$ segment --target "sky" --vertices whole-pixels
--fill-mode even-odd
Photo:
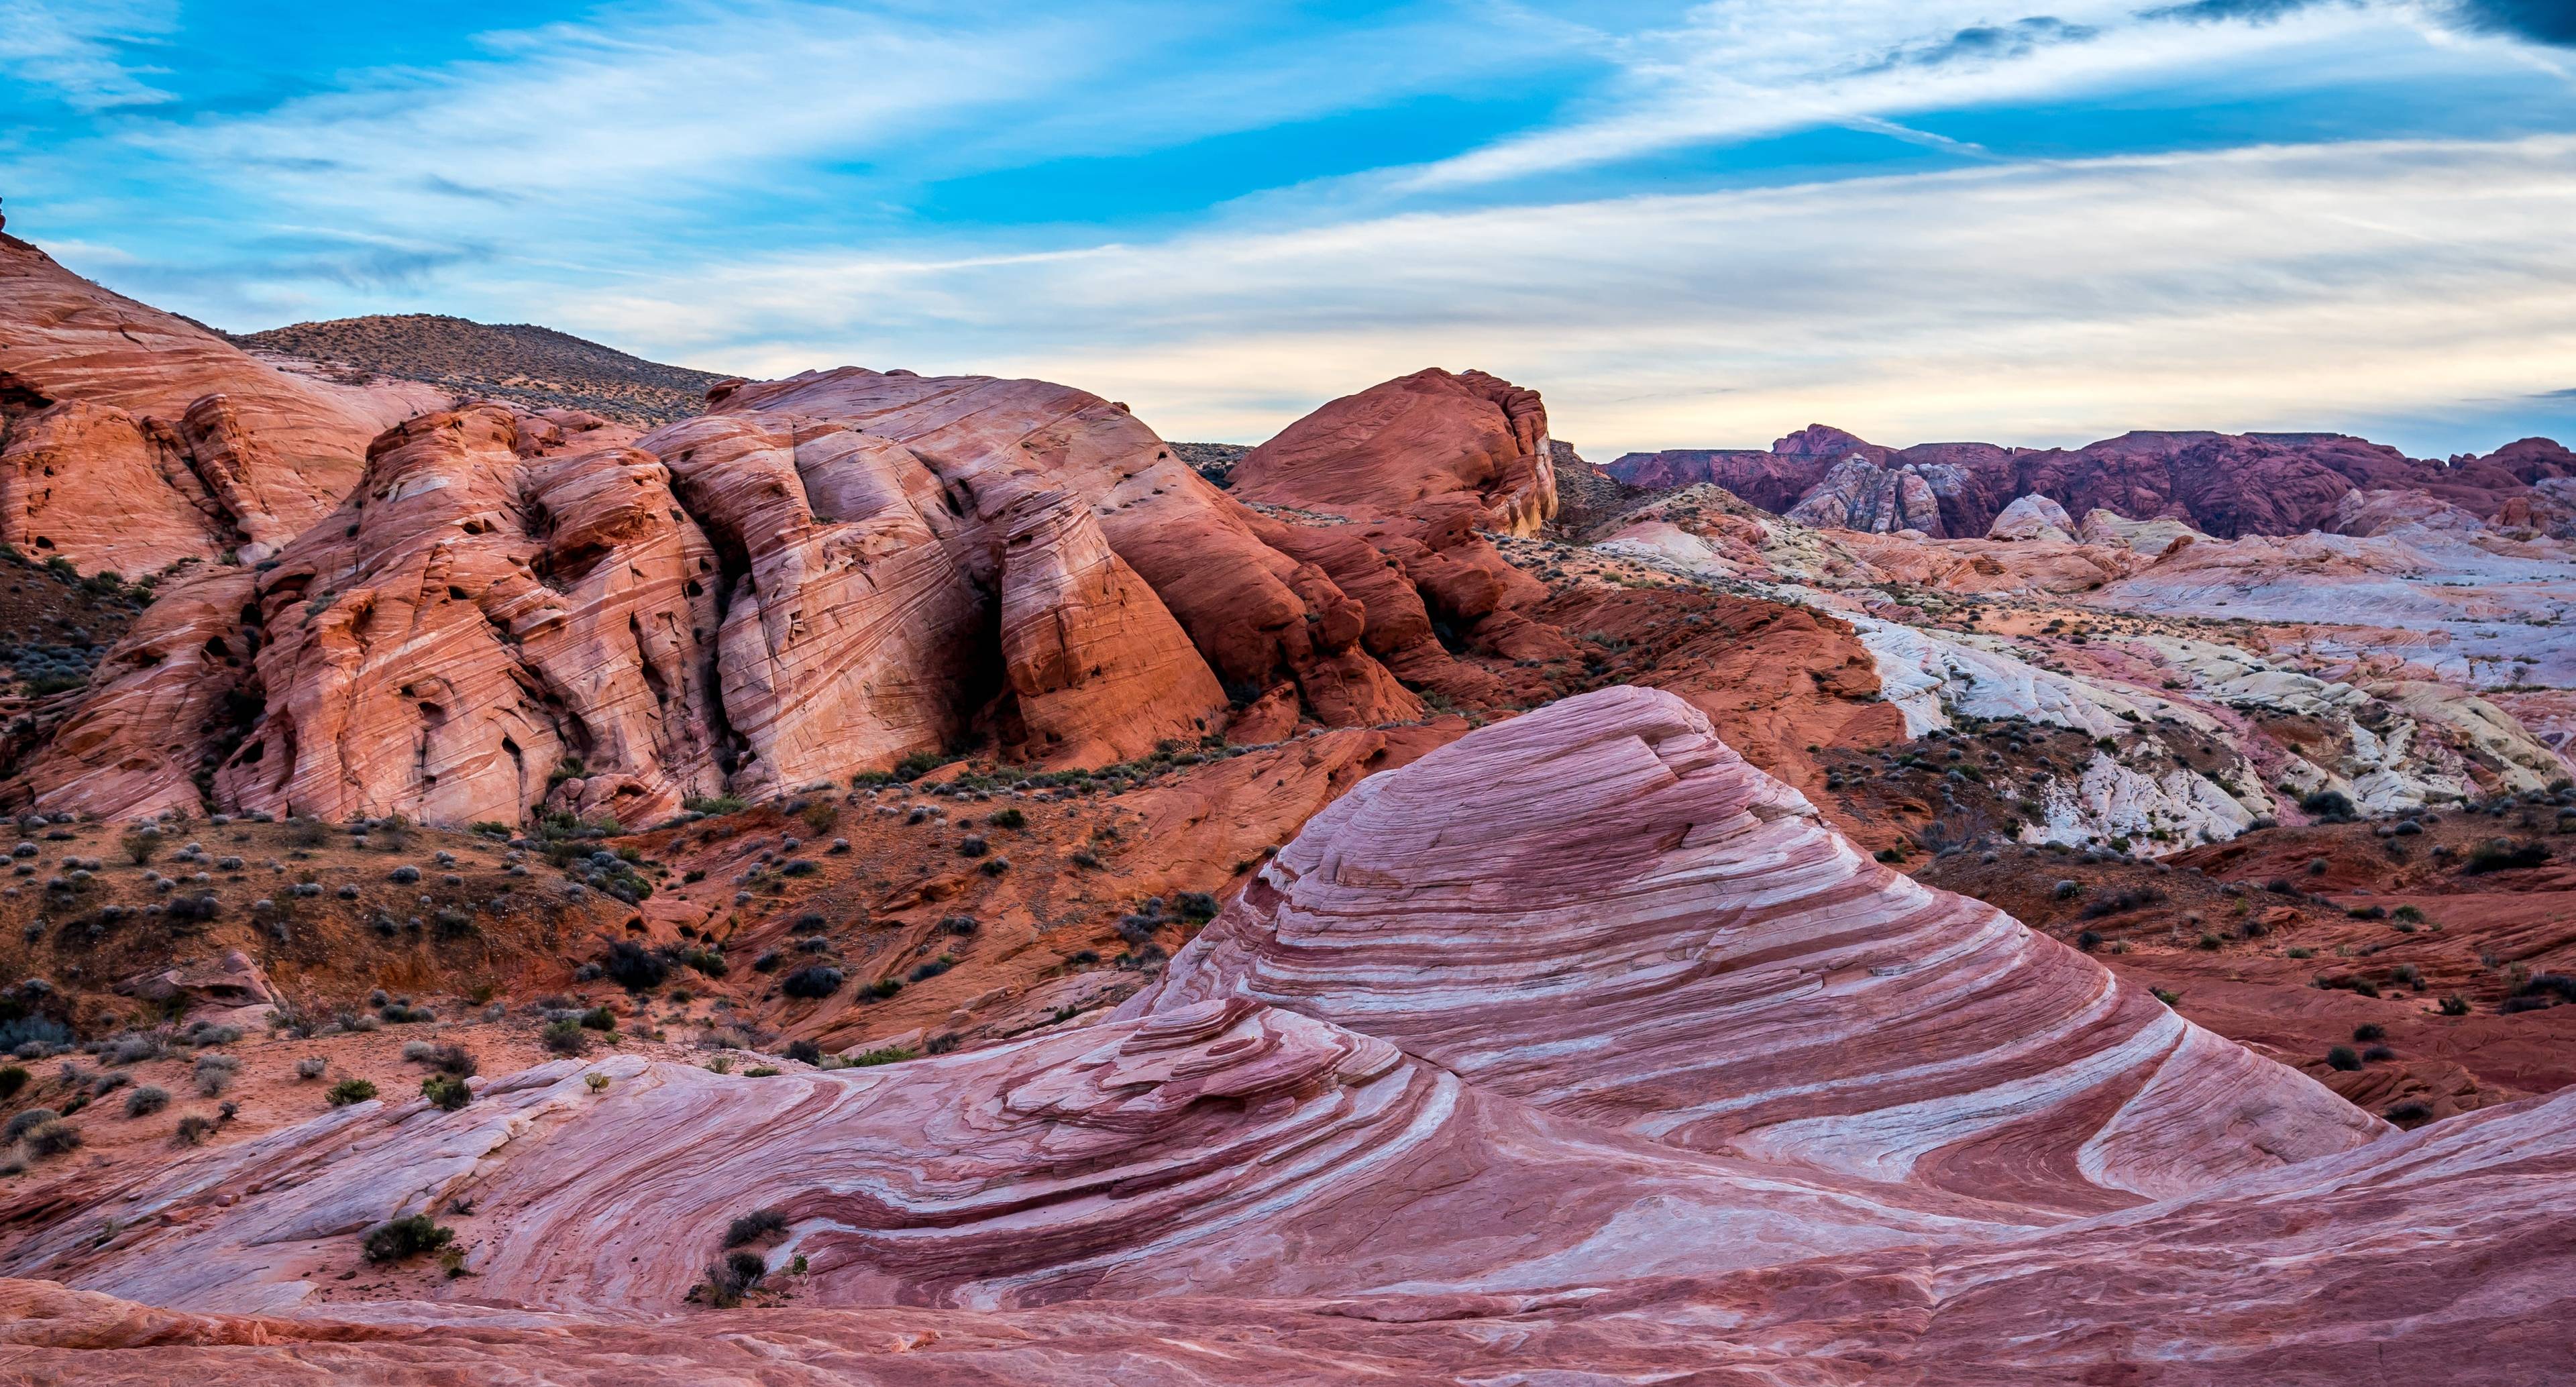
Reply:
[[[1955,439],[2070,446],[2136,428],[2353,431],[2431,458],[2576,430],[2576,0],[1635,0],[1268,4],[935,0],[323,5],[247,0],[0,0],[0,188],[10,229],[109,287],[236,332],[365,313],[430,312],[552,326],[670,363],[763,377],[836,364],[1048,377],[1124,401],[1168,438],[1256,443],[1324,400],[1430,365],[1488,370],[1544,393],[1554,433],[1596,460],[1661,447],[1754,447],[1815,421],[1893,445]]]

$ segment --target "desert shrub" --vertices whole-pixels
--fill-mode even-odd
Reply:
[[[84,1143],[78,1129],[58,1118],[32,1125],[18,1137],[31,1157],[40,1159],[65,1154],[80,1147]]]
[[[661,985],[667,976],[669,962],[657,952],[647,950],[631,941],[615,942],[601,963],[604,974],[619,985],[631,991],[642,991]]]
[[[2385,1027],[2376,1023],[2366,1023],[2355,1027],[2351,1038],[2356,1042],[2366,1043],[2379,1041],[2385,1038]]]
[[[2576,976],[2554,973],[2540,973],[2528,978],[2516,991],[2517,996],[2536,997],[2555,996],[2559,1001],[2576,1002]]]
[[[2445,995],[2439,1005],[2441,1014],[2447,1016],[2464,1016],[2470,1013],[2471,1008],[2467,999],[2457,994]]]
[[[191,1076],[200,1096],[211,1098],[219,1096],[229,1088],[236,1077],[239,1067],[239,1059],[228,1055],[209,1054],[198,1057]]]
[[[1176,898],[1178,912],[1183,918],[1194,921],[1204,921],[1212,918],[1219,913],[1220,905],[1213,894],[1201,892],[1183,892]]]
[[[2054,884],[2051,893],[2054,898],[2061,900],[2075,899],[2083,893],[2083,886],[2078,882],[2071,879],[2061,879]]]
[[[819,866],[808,859],[799,858],[788,861],[778,869],[783,877],[798,878],[814,875],[820,870]]]
[[[156,856],[164,845],[162,835],[157,828],[147,826],[124,833],[119,841],[120,851],[135,865],[140,866],[148,863]]]
[[[2405,1100],[2391,1106],[2382,1115],[2389,1121],[2402,1129],[2412,1130],[2433,1120],[2433,1111],[2430,1105],[2420,1100]]]
[[[471,1102],[471,1090],[463,1078],[447,1073],[442,1072],[429,1075],[422,1081],[420,1092],[433,1106],[446,1111],[456,1111]]]
[[[820,1063],[821,1053],[819,1045],[814,1041],[801,1039],[790,1043],[786,1052],[788,1059],[811,1065]]]
[[[58,1119],[60,1114],[48,1107],[34,1107],[13,1115],[0,1131],[0,1140],[15,1142],[35,1127]]]
[[[0,1066],[0,1103],[14,1098],[29,1082],[31,1075],[23,1066],[13,1065]]]
[[[395,1262],[421,1253],[436,1251],[452,1241],[453,1230],[437,1225],[427,1214],[415,1214],[376,1225],[363,1236],[362,1247],[366,1260],[377,1263]]]
[[[879,1000],[889,998],[899,993],[904,985],[901,979],[890,977],[884,977],[866,985],[862,992],[863,996]]]
[[[773,972],[783,963],[783,957],[777,950],[767,950],[754,959],[752,966],[755,972],[764,974]]]
[[[2089,902],[2080,913],[2081,918],[2090,920],[2162,903],[2167,899],[2164,892],[2152,887],[2138,887],[2124,890]]]
[[[750,1068],[744,1071],[745,1077],[758,1078],[778,1076],[784,1072],[775,1066],[759,1065]]]
[[[2551,857],[2550,848],[2535,841],[2514,845],[2490,844],[2476,850],[2462,869],[2463,874],[2475,875],[2507,870],[2535,867],[2547,863]]]
[[[738,812],[747,807],[746,802],[739,797],[723,796],[690,798],[684,801],[684,808],[690,811],[711,816]]]
[[[978,868],[985,876],[997,878],[1008,871],[1011,865],[1007,858],[997,856],[985,859]]]
[[[201,1114],[188,1114],[179,1120],[173,1134],[173,1145],[192,1147],[200,1145],[217,1129],[218,1122]]]
[[[2396,1054],[2392,1048],[2385,1045],[2372,1045],[2361,1051],[2361,1058],[2367,1063],[2394,1061]]]
[[[917,983],[942,974],[953,967],[955,960],[946,954],[918,965],[910,971],[909,981]]]
[[[2357,1071],[2363,1068],[2363,1062],[2359,1054],[2349,1046],[2337,1045],[2329,1049],[2326,1060],[2330,1068],[2340,1071]]]
[[[729,1225],[722,1244],[725,1249],[737,1248],[786,1231],[787,1221],[782,1211],[774,1208],[763,1208],[734,1219]]]
[[[129,1095],[124,1104],[126,1115],[130,1118],[142,1117],[163,1110],[169,1104],[169,1093],[156,1086],[145,1085],[138,1087]]]
[[[748,1251],[735,1251],[708,1265],[706,1273],[705,1298],[718,1307],[738,1306],[744,1294],[758,1285],[767,1272],[766,1259]]]
[[[613,1033],[616,1029],[615,1015],[604,1004],[583,1012],[576,1020],[583,1029],[605,1033]]]
[[[870,1067],[907,1061],[917,1057],[917,1052],[902,1046],[890,1046],[865,1052],[852,1058],[853,1066]]]
[[[474,1056],[457,1043],[448,1043],[432,1047],[424,1060],[443,1073],[461,1078],[474,1076],[478,1071],[478,1064]]]
[[[1007,829],[1020,829],[1026,825],[1026,817],[1023,811],[1015,807],[1005,807],[986,816],[988,823],[993,827]]]
[[[804,999],[821,999],[834,995],[842,986],[845,976],[840,969],[824,965],[809,965],[787,975],[781,982],[781,990],[786,996]]]
[[[2310,816],[2330,821],[2347,821],[2354,816],[2354,807],[2347,796],[2335,790],[2324,790],[2305,795],[2300,802],[2301,809]]]
[[[236,1043],[242,1039],[243,1033],[239,1027],[210,1024],[201,1022],[190,1027],[183,1038],[189,1044],[200,1049],[209,1047]]]
[[[376,1085],[360,1077],[340,1080],[327,1091],[326,1098],[332,1107],[345,1106],[374,1099],[377,1095]]]
[[[838,823],[840,816],[839,806],[823,800],[815,800],[805,805],[798,815],[801,821],[811,833],[817,836],[823,835]]]
[[[579,1056],[588,1052],[590,1042],[585,1028],[572,1018],[564,1018],[549,1023],[541,1033],[542,1041],[550,1051],[560,1055]]]
[[[311,1056],[298,1060],[296,1067],[296,1073],[299,1080],[311,1081],[321,1078],[327,1071],[328,1063],[326,1059],[320,1056]]]
[[[2098,933],[2090,929],[2077,932],[2074,942],[2079,949],[2088,953],[2097,949],[2103,943],[2103,937]]]

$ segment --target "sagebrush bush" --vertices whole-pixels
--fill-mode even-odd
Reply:
[[[578,1021],[572,1018],[563,1018],[550,1023],[542,1031],[542,1040],[549,1050],[559,1055],[578,1056],[587,1053],[589,1046],[588,1034]]]
[[[136,1118],[156,1113],[166,1108],[170,1100],[167,1091],[155,1086],[146,1085],[138,1087],[128,1095],[124,1105],[126,1114],[129,1118]]]
[[[311,1056],[298,1060],[296,1067],[296,1072],[299,1079],[308,1081],[320,1079],[327,1071],[328,1063],[326,1059],[320,1056]]]
[[[447,1245],[453,1238],[453,1230],[437,1225],[427,1214],[414,1214],[377,1225],[366,1233],[362,1242],[363,1253],[367,1261],[378,1263],[398,1261],[417,1254],[434,1251]]]

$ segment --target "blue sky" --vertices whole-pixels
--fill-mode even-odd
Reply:
[[[736,3],[300,5],[244,0],[0,0],[0,183],[12,229],[112,287],[236,331],[367,312],[433,311],[553,325],[667,361],[759,375],[837,363],[1046,376],[1125,400],[1169,437],[1257,441],[1321,400],[1427,364],[1489,369],[1545,392],[1557,433],[1599,459],[1636,447],[1753,445],[1818,420],[1894,444],[1957,438],[2072,444],[2133,427],[2344,428],[2435,457],[2576,426],[2576,0],[1962,0],[1318,4]]]

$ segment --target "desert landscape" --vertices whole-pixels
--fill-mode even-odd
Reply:
[[[0,234],[0,634],[13,875],[1,889],[0,1368],[23,1382],[2543,1383],[2575,1373],[2576,1004],[2576,454],[2544,437],[2441,460],[2334,434],[2130,433],[2079,449],[1877,444],[1816,424],[1761,450],[1663,450],[1594,463],[1551,434],[1542,389],[1462,367],[1360,382],[1257,447],[1181,443],[1076,383],[837,366],[761,381],[665,368],[549,331],[394,316],[231,338],[113,293]]]

